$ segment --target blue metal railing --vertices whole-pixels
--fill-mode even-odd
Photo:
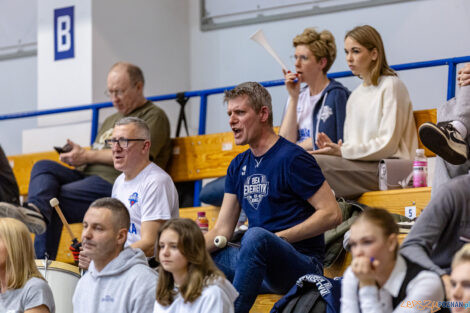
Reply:
[[[52,109],[0,115],[0,121],[5,120],[31,117],[54,114],[78,111],[87,110],[92,110],[91,140],[91,144],[93,143],[97,133],[99,117],[99,110],[103,108],[112,107],[112,102],[102,102],[93,104],[56,109]],[[390,66],[394,69],[398,71],[440,66],[448,66],[448,75],[447,100],[455,96],[456,74],[456,70],[457,64],[470,62],[470,56],[459,57],[401,64]],[[198,134],[203,135],[206,131],[207,100],[208,96],[222,93],[226,90],[234,88],[236,86],[228,86],[226,87],[184,92],[184,96],[188,98],[196,97],[200,97],[199,121]],[[149,100],[154,102],[177,99],[177,93],[148,97]],[[352,71],[343,71],[327,74],[331,78],[341,78],[353,76]],[[194,206],[200,206],[199,193],[201,186],[201,182],[197,181],[195,186],[194,197]],[[272,87],[284,85],[284,79],[279,80],[265,81],[260,83],[266,87]]]

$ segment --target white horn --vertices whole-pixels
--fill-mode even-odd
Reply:
[[[287,68],[278,55],[270,45],[266,39],[264,33],[261,28],[249,37],[251,39],[259,44],[277,61],[281,66],[283,70],[288,71]]]

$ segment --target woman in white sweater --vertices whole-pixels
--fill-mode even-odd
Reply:
[[[234,313],[234,301],[238,297],[238,293],[229,281],[225,278],[223,273],[216,267],[206,249],[203,234],[195,222],[189,219],[182,219],[178,218],[169,220],[159,229],[157,241],[157,257],[160,264],[158,271],[159,275],[154,313]]]
[[[346,34],[344,43],[347,63],[354,74],[364,81],[351,93],[346,106],[346,116],[344,128],[344,141],[333,142],[326,134],[319,134],[317,144],[320,149],[312,152],[323,171],[326,178],[338,197],[355,198],[367,191],[378,190],[378,179],[377,170],[379,160],[387,158],[396,158],[413,159],[418,143],[411,101],[406,87],[393,70],[388,66],[382,40],[379,33],[371,25],[357,26]]]
[[[444,298],[444,288],[438,274],[425,269],[401,256],[398,252],[398,227],[390,213],[383,209],[372,208],[365,211],[352,225],[349,242],[352,256],[352,263],[345,272],[342,283],[341,302],[341,313],[405,313],[434,312],[438,310],[439,304]]]

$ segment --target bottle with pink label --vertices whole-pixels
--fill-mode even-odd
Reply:
[[[424,149],[417,149],[416,151],[416,155],[413,164],[413,187],[427,187],[427,160],[424,154]]]
[[[206,216],[206,213],[202,211],[203,212],[197,212],[197,218],[196,222],[199,227],[203,233],[207,233],[208,229],[208,220]]]

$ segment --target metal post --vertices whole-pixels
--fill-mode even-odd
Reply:
[[[196,207],[200,206],[201,204],[199,197],[202,186],[202,180],[196,180],[194,184],[194,191],[193,206]]]
[[[447,97],[447,101],[455,96],[456,74],[456,65],[451,59],[448,63],[448,68],[449,66],[448,73],[448,80]]]
[[[96,108],[96,107],[92,109],[92,115],[91,136],[91,140],[90,145],[94,145],[93,144],[96,138],[98,130],[99,114],[99,108]]]
[[[206,131],[206,124],[207,104],[207,98],[208,98],[207,94],[204,93],[200,95],[201,99],[200,102],[200,106],[199,125],[198,134],[200,135],[204,135]]]

